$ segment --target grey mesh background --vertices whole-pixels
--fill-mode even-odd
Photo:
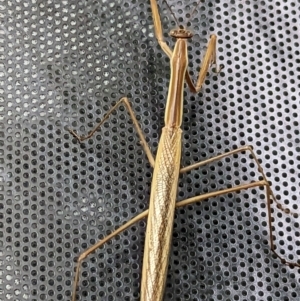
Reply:
[[[149,1],[135,0],[114,1],[0,0],[0,111],[1,125],[0,260],[0,300],[70,300],[76,260],[81,252],[148,207],[152,169],[145,156],[125,108],[117,111],[93,138],[80,144],[66,130],[71,127],[81,134],[88,132],[120,97],[128,96],[152,151],[155,153],[163,124],[164,109],[170,75],[169,61],[155,40]],[[202,1],[188,27],[196,33],[189,47],[190,69],[195,78],[210,35],[218,34],[218,62],[226,66],[218,76],[210,70],[202,91],[195,96],[186,89],[184,99],[183,146],[182,167],[244,145],[252,145],[261,161],[278,199],[290,209],[300,213],[299,177],[299,101],[299,23],[300,1],[260,1]],[[264,189],[253,189],[239,193],[226,195],[179,209],[176,213],[170,263],[164,300],[214,300],[219,301],[300,300],[300,270],[282,265],[270,252]],[[141,221],[118,236],[84,262],[77,300],[139,300],[143,248],[146,221]],[[177,200],[259,179],[257,168],[248,154],[230,157],[181,176]],[[288,259],[299,262],[299,221],[273,208],[276,249]],[[196,1],[169,1],[180,23],[185,24]],[[165,36],[170,46],[175,42],[166,35],[176,25],[165,4],[159,2]]]

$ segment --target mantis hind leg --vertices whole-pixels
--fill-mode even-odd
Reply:
[[[267,200],[270,235],[271,245],[271,249],[274,254],[281,260],[281,262],[287,265],[300,267],[298,263],[289,262],[284,259],[278,254],[276,252],[274,248],[272,233],[271,213],[270,204],[271,206],[270,188],[269,183],[264,180],[251,183],[240,185],[234,187],[212,192],[207,193],[183,200],[176,203],[176,208],[182,207],[191,204],[205,200],[222,195],[252,188],[256,187],[260,187],[264,186],[266,188]],[[86,258],[97,249],[103,246],[106,242],[110,240],[123,231],[142,219],[148,216],[148,210],[144,211],[120,227],[102,240],[97,242],[97,243],[85,251],[79,256],[76,268],[74,284],[72,294],[72,301],[76,301],[76,294],[80,273],[80,268],[82,261]]]
[[[77,262],[75,274],[75,278],[72,293],[72,301],[76,301],[76,293],[79,280],[81,263],[86,258],[96,250],[103,246],[107,242],[137,222],[144,218],[148,216],[149,210],[144,211],[121,226],[116,230],[80,254]],[[208,193],[198,196],[181,201],[177,202],[175,206],[178,208],[186,205],[205,200],[209,198],[218,196],[224,194],[254,187],[266,185],[265,181],[257,181],[257,182],[241,185],[235,187],[213,192]]]
[[[258,171],[261,175],[263,179],[266,183],[270,183],[269,182],[261,165],[259,162],[259,160],[256,155],[251,146],[244,146],[233,150],[232,150],[228,152],[202,161],[188,166],[180,169],[180,173],[184,173],[200,167],[208,164],[222,159],[229,156],[239,153],[245,152],[249,151],[258,168]],[[272,200],[277,204],[277,208],[288,214],[291,214],[295,216],[297,215],[297,213],[293,213],[288,209],[283,207],[277,200],[271,188],[270,184],[268,184],[269,189],[269,193]]]
[[[181,168],[180,172],[183,173],[187,172],[213,162],[238,153],[249,151],[258,168],[258,171],[261,175],[263,179],[261,186],[265,186],[266,190],[267,208],[268,222],[270,241],[270,248],[273,253],[280,259],[282,263],[292,267],[295,266],[300,267],[300,264],[287,261],[276,252],[275,249],[273,234],[272,218],[271,207],[272,202],[276,202],[277,208],[284,212],[284,213],[289,214],[295,217],[298,217],[298,214],[290,211],[290,209],[284,207],[280,204],[276,198],[274,193],[271,188],[271,186],[259,161],[251,146],[245,146],[239,148],[203,161],[191,165],[183,168]],[[227,193],[225,189],[224,193]],[[257,181],[253,183],[258,183]],[[240,186],[236,186],[235,188]]]
[[[96,127],[85,136],[80,136],[72,129],[68,129],[71,134],[80,142],[81,142],[90,138],[98,131],[101,126],[118,107],[122,104],[124,105],[124,106],[127,110],[133,122],[135,128],[140,139],[140,142],[152,167],[154,167],[155,161],[147,142],[145,137],[141,129],[137,120],[134,112],[127,97],[123,97],[112,107],[104,117],[96,126]]]

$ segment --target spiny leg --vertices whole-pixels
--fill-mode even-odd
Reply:
[[[185,78],[188,85],[190,89],[193,93],[198,93],[201,88],[204,81],[208,70],[211,65],[216,64],[216,50],[217,36],[213,34],[210,38],[210,40],[208,44],[206,53],[203,60],[196,85],[195,86],[190,76],[188,71],[186,71]],[[165,41],[163,35],[162,29],[161,22],[158,10],[157,1],[155,0],[150,0],[152,12],[154,26],[155,36],[158,42],[162,49],[168,56],[170,59],[172,56],[172,51]],[[223,67],[219,67],[217,73],[221,71]]]
[[[100,241],[99,241],[91,247],[82,253],[80,255],[77,262],[75,274],[74,284],[72,292],[72,301],[76,301],[76,292],[78,284],[80,273],[80,269],[82,261],[89,255],[102,246],[108,241],[120,233],[148,215],[148,210],[144,211],[123,225]],[[176,208],[177,208],[205,200],[214,197],[229,193],[251,188],[255,187],[268,186],[268,183],[264,181],[259,181],[250,183],[237,186],[213,192],[211,192],[184,200],[180,201],[176,203]],[[281,257],[275,253],[280,259]]]
[[[168,45],[166,43],[164,39],[162,30],[161,21],[159,13],[157,4],[157,0],[150,0],[151,7],[153,20],[155,36],[158,42],[162,49],[168,56],[170,59],[172,56],[172,51]]]
[[[74,130],[70,129],[69,130],[69,131],[77,140],[81,142],[93,136],[94,134],[109,117],[112,113],[113,111],[117,109],[117,107],[123,104],[128,111],[129,114],[133,122],[135,128],[140,139],[140,142],[143,148],[152,167],[154,167],[155,163],[155,161],[150,149],[147,143],[143,133],[136,118],[135,114],[130,105],[130,103],[127,97],[123,97],[114,105],[104,117],[98,124],[88,135],[84,136],[79,136]]]
[[[208,70],[213,64],[217,65],[216,52],[217,37],[214,33],[210,38],[204,58],[202,62],[198,76],[198,80],[195,86],[193,82],[187,69],[185,77],[186,82],[193,93],[197,93],[199,92],[206,77]],[[223,66],[220,66],[217,71],[218,74],[223,68]]]

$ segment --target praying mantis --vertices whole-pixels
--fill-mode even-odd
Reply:
[[[270,244],[272,252],[286,265],[300,267],[300,265],[286,260],[276,252],[272,232],[271,201],[276,202],[278,207],[289,214],[277,201],[261,165],[253,150],[250,146],[245,146],[183,168],[180,166],[182,143],[182,132],[181,128],[183,113],[183,99],[184,83],[186,83],[192,92],[196,93],[200,90],[210,66],[216,63],[216,47],[217,39],[216,35],[212,35],[199,73],[197,82],[195,86],[188,72],[188,40],[192,38],[193,34],[182,26],[180,26],[169,34],[176,40],[173,50],[168,46],[163,37],[163,33],[156,0],[150,0],[156,40],[170,60],[171,72],[170,82],[165,111],[165,124],[160,139],[156,156],[154,157],[141,130],[128,98],[123,97],[111,109],[97,126],[86,136],[79,136],[73,129],[69,132],[80,142],[90,138],[97,132],[113,111],[122,105],[127,109],[136,130],[142,146],[151,165],[154,169],[152,180],[149,210],[143,212],[88,249],[79,256],[76,271],[71,301],[75,301],[80,272],[80,265],[85,258],[115,236],[138,221],[148,216],[143,262],[140,301],[159,301],[163,300],[171,242],[175,208],[198,202],[221,195],[257,187],[265,187],[267,204]],[[262,180],[240,185],[225,189],[196,196],[176,203],[179,175],[223,158],[247,151],[252,157],[261,175]]]

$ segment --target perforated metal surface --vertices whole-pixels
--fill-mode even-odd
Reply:
[[[82,134],[90,130],[121,96],[128,96],[154,154],[162,128],[165,102],[170,73],[168,60],[155,41],[149,1],[46,1],[0,0],[0,94],[1,142],[0,243],[0,300],[70,300],[76,260],[81,252],[148,207],[152,170],[140,145],[127,112],[123,109],[118,110],[96,135],[87,142],[80,144],[66,131],[69,125]],[[226,68],[217,76],[211,72],[198,96],[185,90],[183,166],[211,157],[242,145],[253,145],[280,201],[292,210],[300,213],[299,177],[299,75],[299,1],[217,1],[203,1],[188,26],[195,34],[189,48],[190,66],[195,75],[211,33],[218,34],[218,59]],[[300,269],[289,269],[270,253],[264,191],[258,188],[239,193],[227,195],[177,210],[175,220],[172,252],[165,296],[164,300],[220,300],[225,301],[298,300],[300,295]],[[143,220],[115,238],[84,262],[78,294],[78,300],[138,300],[145,228]],[[180,180],[178,200],[257,179],[256,167],[247,154],[228,158],[182,176]],[[299,259],[299,221],[274,209],[276,248],[290,260]],[[184,24],[196,1],[170,1],[178,20]],[[170,13],[160,2],[164,32],[168,33],[175,25]]]

